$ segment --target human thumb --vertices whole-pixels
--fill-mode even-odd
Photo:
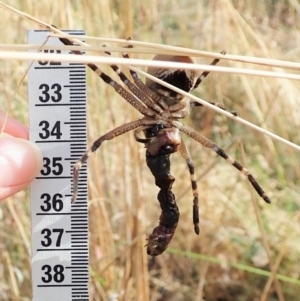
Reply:
[[[42,154],[38,147],[33,143],[29,141],[11,136],[3,132],[0,136],[0,200],[4,199],[11,195],[12,195],[25,188],[33,180],[35,176],[40,170],[42,166]]]

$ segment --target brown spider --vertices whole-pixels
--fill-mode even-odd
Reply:
[[[222,148],[187,125],[182,124],[179,120],[187,116],[190,106],[198,106],[182,95],[159,84],[147,78],[145,84],[141,81],[136,72],[130,70],[133,81],[132,83],[116,65],[110,65],[131,92],[129,92],[93,64],[87,64],[103,81],[111,86],[130,104],[145,117],[122,125],[108,132],[96,140],[93,144],[73,166],[73,177],[74,181],[72,203],[76,200],[77,195],[79,171],[90,155],[100,147],[104,141],[109,140],[133,130],[137,141],[145,143],[147,164],[155,178],[157,186],[161,188],[158,198],[162,209],[160,223],[149,237],[147,250],[148,254],[153,256],[161,254],[167,247],[173,236],[178,222],[179,214],[174,195],[171,190],[174,179],[170,174],[169,155],[178,150],[186,161],[190,174],[193,193],[193,220],[195,232],[199,235],[198,193],[194,173],[194,166],[188,151],[180,137],[179,130],[204,146],[211,149],[246,176],[258,194],[266,203],[272,203],[268,197],[249,171],[225,152]],[[198,78],[194,70],[179,70],[149,67],[148,73],[187,92],[193,91],[210,72],[203,72]],[[192,59],[187,56],[156,55],[153,60],[193,63]],[[67,45],[75,45],[66,38],[60,38],[61,42]],[[143,130],[146,138],[141,138],[139,135]],[[215,103],[213,104],[224,109],[222,105]],[[216,64],[219,60],[215,59],[211,64]],[[76,54],[83,54],[79,51],[72,51]],[[128,58],[128,54],[124,52],[123,57]],[[232,114],[238,115],[233,111]]]

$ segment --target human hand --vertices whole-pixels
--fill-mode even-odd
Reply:
[[[29,133],[28,128],[19,122],[11,118],[8,118],[6,125],[4,129],[4,133],[0,134],[0,201],[14,194],[28,186],[42,167],[42,155],[40,149],[32,142],[28,141]],[[5,117],[4,113],[0,112],[0,129],[3,124]]]

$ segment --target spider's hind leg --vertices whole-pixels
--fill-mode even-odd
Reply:
[[[212,148],[216,153],[224,159],[231,164],[248,178],[249,181],[252,185],[261,198],[267,203],[271,204],[271,201],[264,191],[250,172],[243,166],[238,162],[235,160],[230,156],[221,148],[215,144]]]
[[[199,221],[199,200],[198,189],[194,171],[194,165],[188,150],[186,146],[182,140],[181,143],[179,150],[182,156],[186,161],[189,170],[190,176],[191,184],[193,195],[193,221],[195,233],[198,235],[200,234]]]
[[[209,148],[216,152],[219,156],[226,160],[226,161],[232,165],[243,174],[245,175],[253,187],[261,198],[267,203],[271,203],[271,201],[264,191],[250,172],[238,162],[226,153],[225,151],[212,141],[202,135],[192,128],[177,121],[172,121],[173,126],[177,127],[178,129],[186,134],[190,137],[195,140],[201,144],[205,147]]]

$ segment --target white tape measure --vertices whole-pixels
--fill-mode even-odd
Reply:
[[[34,62],[29,72],[28,89],[29,100],[30,140],[38,144],[43,154],[43,167],[31,186],[32,245],[32,267],[33,301],[89,301],[88,283],[89,279],[88,262],[89,264],[88,235],[87,172],[85,166],[80,173],[78,195],[76,203],[71,205],[72,188],[72,166],[86,149],[87,142],[86,125],[86,68],[84,64],[39,61]],[[28,38],[28,44],[43,44],[47,37],[49,31],[29,31]],[[51,38],[46,45],[62,45],[61,41]],[[67,31],[71,34],[84,35],[84,31]],[[63,53],[63,51],[55,50],[43,50],[44,52]]]

